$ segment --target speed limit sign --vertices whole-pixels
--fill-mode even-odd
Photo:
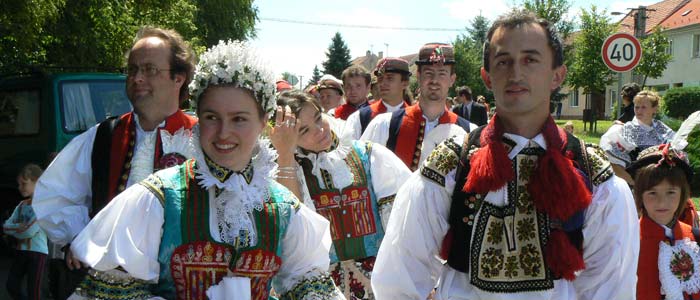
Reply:
[[[632,35],[625,33],[617,33],[610,36],[604,41],[601,52],[603,60],[607,67],[613,71],[618,72],[626,72],[636,67],[640,60],[642,55],[642,49],[638,40]]]

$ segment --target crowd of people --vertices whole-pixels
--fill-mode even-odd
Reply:
[[[685,299],[700,296],[700,238],[697,215],[688,195],[692,169],[683,150],[688,131],[682,126],[677,134],[654,118],[660,97],[652,92],[627,87],[623,92],[635,115],[612,127],[598,145],[585,143],[573,134],[573,124],[559,128],[550,114],[550,95],[566,79],[562,42],[550,22],[518,8],[496,19],[487,33],[480,76],[495,98],[495,115],[483,97],[473,97],[469,87],[457,87],[455,101],[447,97],[456,80],[454,48],[450,44],[428,43],[420,47],[415,75],[406,60],[393,57],[382,58],[371,72],[359,66],[348,67],[339,78],[325,74],[317,84],[301,91],[275,78],[256,51],[243,41],[221,41],[200,56],[196,65],[193,52],[176,31],[151,27],[140,29],[127,56],[127,94],[134,111],[99,123],[71,141],[44,171],[30,164],[17,177],[24,200],[4,225],[4,232],[18,238],[17,253],[7,285],[14,299],[40,299],[41,274],[48,255],[48,240],[64,252],[63,268],[56,270],[63,282],[52,292],[53,299],[460,299]],[[180,105],[188,98],[195,102],[197,119],[180,111]],[[414,74],[420,88],[414,100],[408,81]],[[26,295],[19,287],[26,276]]]

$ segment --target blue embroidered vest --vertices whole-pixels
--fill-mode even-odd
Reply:
[[[159,172],[142,183],[162,200],[164,207],[164,218],[163,233],[159,251],[160,275],[158,284],[153,287],[153,293],[167,299],[206,299],[206,290],[211,286],[216,284],[231,270],[235,276],[251,277],[252,299],[268,299],[271,286],[271,279],[277,272],[282,264],[280,243],[285,234],[291,216],[299,207],[299,202],[287,189],[272,181],[270,187],[270,198],[265,201],[261,211],[253,210],[254,222],[257,234],[257,244],[251,247],[246,236],[243,232],[234,245],[219,243],[211,236],[210,219],[209,192],[198,185],[195,176],[195,160],[189,160],[182,165]]]

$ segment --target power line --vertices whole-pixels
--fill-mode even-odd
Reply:
[[[351,24],[331,23],[308,21],[294,20],[290,19],[274,18],[260,18],[260,20],[265,21],[300,24],[308,25],[340,27],[354,28],[375,29],[399,30],[412,31],[463,31],[466,29],[444,28],[413,27],[403,27],[381,26],[367,25]]]

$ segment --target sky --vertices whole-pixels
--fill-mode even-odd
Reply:
[[[422,45],[429,42],[451,42],[459,35],[466,33],[465,28],[474,17],[480,14],[491,20],[523,1],[505,0],[447,0],[417,1],[413,0],[393,1],[386,0],[320,1],[297,0],[293,1],[267,0],[258,0],[253,3],[258,9],[258,15],[260,19],[256,25],[256,38],[251,39],[251,44],[259,51],[278,77],[285,71],[299,76],[303,85],[307,83],[316,64],[323,71],[322,62],[326,60],[326,52],[336,32],[340,32],[349,49],[352,59],[365,55],[368,50],[376,54],[380,51],[384,52],[384,56],[400,56],[417,53]],[[606,1],[584,0],[573,0],[568,18],[576,18],[582,8],[588,9],[592,4],[609,12],[616,11],[626,13],[628,8],[660,2],[660,0],[618,0]],[[359,28],[355,26],[368,26],[400,28],[422,28],[431,30],[402,30],[375,28]],[[331,26],[303,24],[303,22],[323,23]],[[297,23],[275,21],[280,19],[301,22]],[[621,16],[611,16],[611,20],[618,21]],[[337,25],[352,25],[356,27]]]

